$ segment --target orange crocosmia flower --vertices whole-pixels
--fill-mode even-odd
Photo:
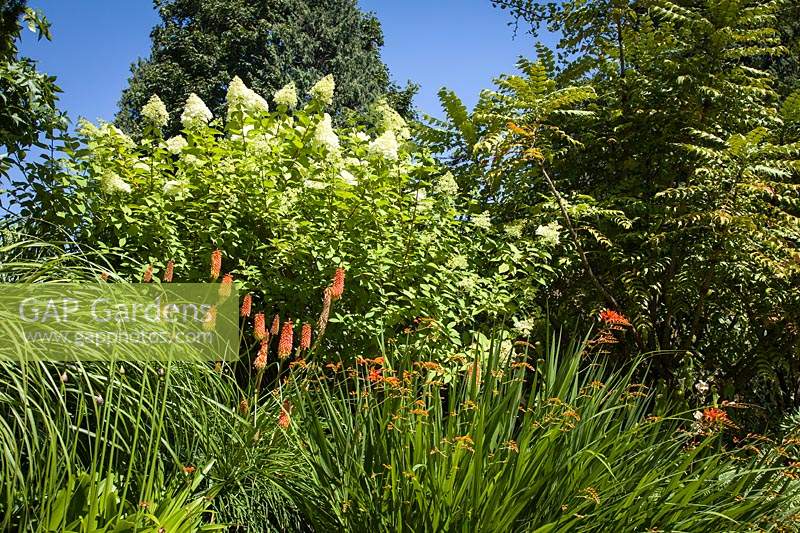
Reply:
[[[731,422],[727,414],[724,410],[714,407],[704,409],[703,414],[703,419],[706,423],[713,424],[725,424]]]
[[[382,380],[382,378],[381,369],[378,369],[374,368],[369,372],[368,376],[368,380],[371,382],[377,382]]]
[[[246,318],[250,316],[252,307],[252,294],[248,292],[243,298],[240,310],[240,317]],[[262,315],[262,328],[263,326],[263,313]]]
[[[630,321],[623,315],[613,310],[605,309],[600,314],[600,319],[605,323],[611,325],[631,326]]]
[[[213,280],[217,279],[220,275],[222,263],[222,253],[219,249],[212,251],[211,258],[211,264],[210,275]]]

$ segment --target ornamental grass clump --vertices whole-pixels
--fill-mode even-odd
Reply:
[[[475,354],[475,371],[449,374],[445,366],[392,351],[349,368],[331,364],[315,371],[308,368],[292,393],[298,438],[305,444],[306,459],[314,471],[315,489],[328,504],[317,528],[347,531],[534,531],[538,532],[623,531],[745,531],[788,524],[799,505],[798,488],[786,474],[792,470],[778,449],[761,446],[757,452],[743,448],[725,449],[722,415],[706,409],[704,418],[713,419],[717,432],[698,432],[690,415],[656,405],[654,394],[632,377],[646,372],[643,361],[624,371],[608,367],[602,355],[587,353],[588,343],[562,343],[556,336],[545,343],[542,352],[525,354],[521,344],[507,358],[496,342],[484,357]]]

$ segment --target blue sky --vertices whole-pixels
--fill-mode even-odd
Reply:
[[[395,80],[401,83],[411,79],[422,86],[414,104],[423,112],[439,116],[439,107],[436,93],[442,85],[453,89],[470,105],[474,103],[480,90],[491,85],[491,80],[498,75],[512,70],[518,55],[532,56],[534,40],[522,31],[514,38],[507,12],[492,8],[490,0],[359,0],[362,9],[375,12],[384,27],[385,43],[382,54]],[[120,92],[126,85],[130,64],[139,57],[147,57],[150,47],[149,32],[159,20],[150,0],[29,0],[29,6],[41,9],[52,23],[53,42],[37,41],[28,33],[22,43],[22,53],[38,61],[41,70],[55,76],[64,92],[61,96],[61,106],[73,120],[82,115],[92,120],[113,118]]]

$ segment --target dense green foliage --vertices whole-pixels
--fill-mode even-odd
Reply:
[[[55,83],[55,79],[38,71],[33,60],[19,56],[17,43],[24,26],[37,34],[38,38],[50,39],[49,24],[41,14],[27,7],[24,0],[3,0],[0,4],[0,151],[0,177],[5,178],[12,167],[21,173],[32,172],[43,172],[42,168],[25,159],[31,147],[45,148],[48,144],[40,139],[43,135],[64,127],[65,120],[56,107],[57,94],[60,90]]]
[[[133,65],[129,85],[122,94],[116,124],[129,133],[139,133],[141,126],[140,110],[153,94],[158,94],[166,104],[171,114],[167,132],[174,135],[180,128],[180,110],[189,93],[194,92],[205,101],[217,116],[225,109],[225,87],[234,76],[239,76],[261,94],[270,94],[292,80],[303,93],[324,74],[334,74],[338,87],[331,111],[336,115],[346,109],[362,110],[389,91],[395,96],[395,105],[404,105],[406,111],[415,90],[412,85],[401,91],[391,84],[388,71],[379,56],[384,37],[378,21],[373,15],[360,12],[354,0],[154,0],[162,22],[152,30],[152,54]]]
[[[515,2],[518,16],[563,32],[561,65],[542,47],[538,64],[523,63],[524,76],[501,79],[499,92],[485,93],[473,112],[469,113],[452,93],[441,93],[450,119],[428,134],[429,141],[454,158],[460,182],[477,186],[477,196],[492,206],[499,220],[535,218],[542,210],[565,210],[576,231],[565,250],[567,267],[551,289],[559,295],[548,302],[561,321],[574,318],[575,308],[589,311],[600,305],[614,307],[632,318],[637,349],[661,351],[654,363],[657,376],[690,387],[696,379],[714,378],[716,392],[731,400],[736,394],[777,407],[777,414],[797,404],[800,307],[800,211],[798,200],[800,147],[796,142],[797,96],[780,101],[772,72],[753,68],[754,62],[786,53],[775,28],[780,2],[675,3],[661,1],[636,3],[572,2],[546,6],[533,2]]]
[[[111,125],[81,125],[86,147],[70,153],[62,172],[22,203],[22,215],[33,215],[68,233],[79,245],[123,258],[115,268],[129,279],[138,280],[149,263],[159,276],[171,259],[175,263],[176,281],[193,282],[208,280],[207,258],[215,248],[223,251],[223,270],[233,274],[241,290],[255,293],[258,310],[313,323],[321,312],[321,292],[338,266],[347,269],[348,299],[335,309],[327,337],[329,351],[348,357],[370,353],[378,339],[398,336],[422,317],[442,333],[444,354],[458,349],[466,326],[497,325],[505,318],[524,320],[535,310],[524,305],[536,291],[530,280],[543,285],[550,269],[546,242],[514,243],[505,232],[492,232],[490,221],[476,213],[473,220],[463,215],[457,207],[458,191],[451,175],[409,140],[406,122],[383,101],[372,109],[376,128],[333,129],[322,98],[314,98],[301,110],[282,105],[272,112],[236,107],[239,96],[253,93],[237,80],[228,89],[228,120],[185,122],[184,135],[162,140],[160,126],[149,125],[138,144]],[[184,115],[203,103],[199,100],[185,108]]]
[[[23,175],[8,188],[11,213],[0,220],[0,280],[4,283],[219,283],[218,294],[239,289],[239,360],[201,362],[182,344],[139,344],[112,361],[92,361],[96,348],[86,345],[86,361],[38,361],[32,343],[0,348],[0,529],[12,531],[365,531],[688,531],[797,531],[800,515],[800,95],[796,85],[796,5],[775,0],[494,1],[522,21],[561,33],[557,52],[538,45],[536,60],[520,59],[517,73],[501,76],[470,111],[453,91],[439,91],[446,118],[421,124],[403,119],[378,56],[381,28],[352,1],[162,0],[151,59],[137,64],[117,124],[80,122],[76,139],[53,133],[55,86],[15,52],[22,20],[47,37],[47,23],[16,1],[0,3],[4,64],[26,72],[4,85],[0,97],[13,96],[2,138]],[[23,158],[43,134],[52,144],[43,159]],[[16,326],[18,310],[0,306],[0,330]],[[557,331],[590,331],[583,340],[562,339]]]

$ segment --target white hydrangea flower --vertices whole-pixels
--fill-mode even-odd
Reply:
[[[511,238],[518,239],[522,237],[525,225],[524,221],[518,220],[520,221],[515,221],[506,225],[504,228],[505,233]]]
[[[369,135],[362,131],[358,131],[355,135],[355,139],[363,143],[366,143],[371,141],[371,139]]]
[[[166,147],[169,152],[176,155],[180,154],[183,149],[189,145],[185,138],[181,135],[177,135],[170,138],[165,142]]]
[[[131,149],[136,148],[136,143],[126,134],[120,129],[114,125],[106,122],[101,123],[100,127],[95,129],[95,133],[94,140],[106,140],[114,143],[118,143],[124,147]]]
[[[447,267],[452,270],[464,269],[468,267],[468,261],[466,257],[462,255],[458,254],[451,256],[447,263]]]
[[[490,229],[492,225],[491,218],[488,212],[484,210],[484,212],[471,216],[471,221],[474,226],[478,228],[486,230]]]
[[[405,139],[411,135],[406,122],[400,114],[390,106],[385,99],[380,99],[375,106],[375,109],[378,114],[379,124],[380,128],[384,131],[393,131],[397,137]]]
[[[182,158],[187,165],[199,167],[204,165],[204,162],[199,158],[193,154],[187,154]]]
[[[325,189],[328,185],[326,183],[314,180],[313,180],[308,179],[304,181],[304,186],[307,188],[319,190]]]
[[[181,122],[185,128],[192,128],[202,124],[207,124],[213,117],[213,115],[201,98],[194,93],[191,93],[187,99],[185,105],[181,118]]]
[[[322,78],[310,89],[309,93],[312,98],[316,99],[329,106],[332,102],[335,88],[335,82],[332,75],[328,74]]]
[[[560,233],[561,227],[559,223],[554,221],[546,225],[541,225],[537,227],[535,234],[540,237],[545,244],[555,246],[560,243]]]
[[[346,169],[342,169],[340,173],[340,177],[343,181],[349,185],[354,186],[358,185],[358,181],[356,177]]]
[[[398,159],[398,152],[399,146],[394,132],[390,130],[383,133],[369,144],[369,151],[386,159],[394,161]]]
[[[416,208],[417,212],[421,213],[425,212],[431,208],[433,204],[433,200],[429,198],[425,189],[420,189],[416,191]]]
[[[332,124],[331,116],[327,113],[325,113],[322,120],[316,126],[314,138],[315,142],[319,145],[324,146],[331,151],[338,151],[340,147],[339,143],[339,139],[334,130]]]
[[[131,193],[132,189],[130,185],[126,182],[116,173],[109,171],[101,175],[100,181],[102,190],[108,194],[121,193]]]
[[[163,101],[158,96],[158,95],[153,94],[141,110],[141,115],[154,126],[160,128],[166,126],[169,120],[169,114]]]
[[[164,183],[163,188],[163,193],[168,196],[174,196],[182,192],[186,186],[185,182],[181,180],[169,180]]]
[[[268,104],[265,99],[249,88],[244,83],[238,76],[235,76],[231,82],[227,92],[226,99],[228,106],[228,119],[230,119],[232,112],[239,111],[251,115],[256,115],[268,112],[269,108]]]
[[[520,320],[515,319],[513,325],[516,330],[523,335],[530,335],[535,325],[534,321],[530,319],[526,319]]]
[[[458,186],[451,172],[447,172],[438,179],[435,189],[435,192],[443,196],[450,197],[455,197],[458,193]]]
[[[79,134],[88,137],[94,137],[98,135],[99,131],[97,127],[89,121],[84,118],[80,118],[78,122],[78,126],[77,130]]]
[[[478,284],[478,277],[473,273],[468,273],[457,282],[457,287],[463,291],[467,293],[471,293],[477,288]]]
[[[290,109],[294,109],[298,103],[298,96],[296,87],[294,82],[290,82],[274,93],[273,98],[274,102],[278,105],[284,105]]]

